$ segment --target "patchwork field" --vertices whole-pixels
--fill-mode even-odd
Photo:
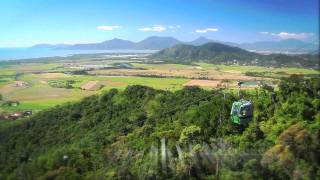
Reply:
[[[2,103],[6,101],[19,101],[19,106],[1,106],[1,111],[6,111],[11,112],[23,110],[32,110],[37,111],[67,102],[80,100],[81,98],[106,91],[110,89],[115,88],[122,90],[131,85],[143,85],[152,87],[158,89],[168,90],[172,91],[181,89],[185,86],[200,86],[206,88],[236,88],[238,81],[250,82],[267,81],[276,85],[278,78],[295,73],[303,74],[307,76],[318,75],[318,71],[310,69],[290,68],[270,68],[251,66],[237,66],[215,65],[203,63],[199,63],[187,65],[175,64],[152,63],[128,60],[98,60],[82,59],[78,61],[73,60],[55,61],[43,63],[43,62],[22,63],[3,66],[0,66],[0,93],[3,97]],[[252,83],[255,85],[249,87],[256,87],[256,83]],[[77,71],[81,73],[72,73]]]

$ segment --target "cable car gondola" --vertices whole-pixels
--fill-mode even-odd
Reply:
[[[242,98],[242,100],[234,102],[232,105],[231,114],[230,112],[231,117],[231,121],[236,124],[241,125],[246,125],[252,120],[253,116],[253,105],[250,101],[244,100]]]

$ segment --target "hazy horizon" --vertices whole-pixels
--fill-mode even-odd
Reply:
[[[267,42],[277,42],[289,40],[294,40],[303,42],[308,43],[310,43],[318,45],[319,43],[319,41],[307,41],[293,38],[285,39],[281,39],[269,40],[261,41],[243,42],[236,42],[219,40],[208,38],[204,36],[199,36],[193,39],[186,41],[179,39],[173,36],[160,36],[154,35],[156,36],[148,36],[144,38],[139,40],[133,41],[126,39],[116,37],[109,39],[104,40],[95,42],[91,42],[73,43],[50,43],[42,42],[28,46],[14,46],[2,47],[0,46],[1,49],[10,48],[29,48],[38,45],[67,45],[84,44],[88,44],[101,43],[106,41],[110,41],[116,39],[131,41],[132,42],[137,43],[151,37],[152,37],[173,38],[179,41],[184,42],[186,43],[191,42],[200,38],[206,38],[213,41],[231,43],[244,44],[248,43]]]

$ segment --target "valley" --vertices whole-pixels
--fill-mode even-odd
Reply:
[[[266,178],[287,179],[298,172],[305,172],[296,176],[301,179],[315,176],[319,171],[319,144],[317,138],[319,134],[319,98],[320,86],[317,54],[288,55],[284,54],[260,54],[214,42],[196,46],[181,44],[158,51],[139,52],[133,51],[91,54],[77,54],[66,56],[0,61],[0,179],[165,179],[255,179]]]
[[[188,64],[170,64],[170,62],[165,62],[154,60],[150,54],[131,54],[119,55],[97,54],[95,55],[78,55],[62,58],[52,58],[48,61],[42,58],[24,61],[15,61],[1,62],[4,64],[0,68],[0,93],[3,97],[1,109],[2,113],[9,112],[32,110],[35,112],[68,102],[74,102],[78,101],[84,97],[104,92],[114,88],[122,90],[131,85],[143,85],[158,89],[174,91],[181,89],[186,86],[199,86],[206,89],[213,89],[225,88],[236,91],[238,87],[236,82],[241,81],[245,82],[242,89],[252,89],[257,88],[261,85],[266,84],[276,87],[280,78],[289,76],[292,74],[299,74],[312,77],[317,75],[318,71],[313,69],[289,67],[283,68],[279,68],[256,66],[222,65],[216,64],[209,64],[205,62],[196,62]],[[19,101],[19,106],[11,106],[5,105],[5,101]],[[82,87],[91,82],[95,82],[97,87],[92,89]]]

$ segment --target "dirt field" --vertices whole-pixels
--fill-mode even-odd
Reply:
[[[226,71],[222,71],[228,73],[241,74],[241,72],[239,71],[233,70],[230,70]]]
[[[48,84],[48,82],[43,80],[38,81],[43,84]]]
[[[166,70],[158,69],[148,69],[144,70],[130,69],[115,69],[111,70],[98,70],[89,72],[90,74],[97,75],[118,76],[151,76],[168,77],[172,77],[193,78],[191,79],[205,78],[213,80],[239,80],[243,81],[256,79],[254,77],[246,76],[238,72],[234,71],[232,73],[228,72],[220,72],[212,70],[207,71],[195,69],[182,69],[184,70],[176,69],[170,69]]]
[[[90,81],[81,86],[81,89],[86,90],[95,91],[101,89],[102,85],[98,82],[100,81]]]
[[[0,94],[8,94],[15,91],[25,89],[27,88],[27,83],[23,81],[15,81],[12,83],[8,84],[1,87],[0,88]]]
[[[70,77],[70,75],[68,75],[61,73],[42,73],[44,74],[40,74],[39,73],[38,78],[49,79],[66,78]]]
[[[188,81],[185,85],[184,83],[184,86],[196,86],[209,87],[216,88],[220,82],[221,81],[211,80],[192,80]]]

